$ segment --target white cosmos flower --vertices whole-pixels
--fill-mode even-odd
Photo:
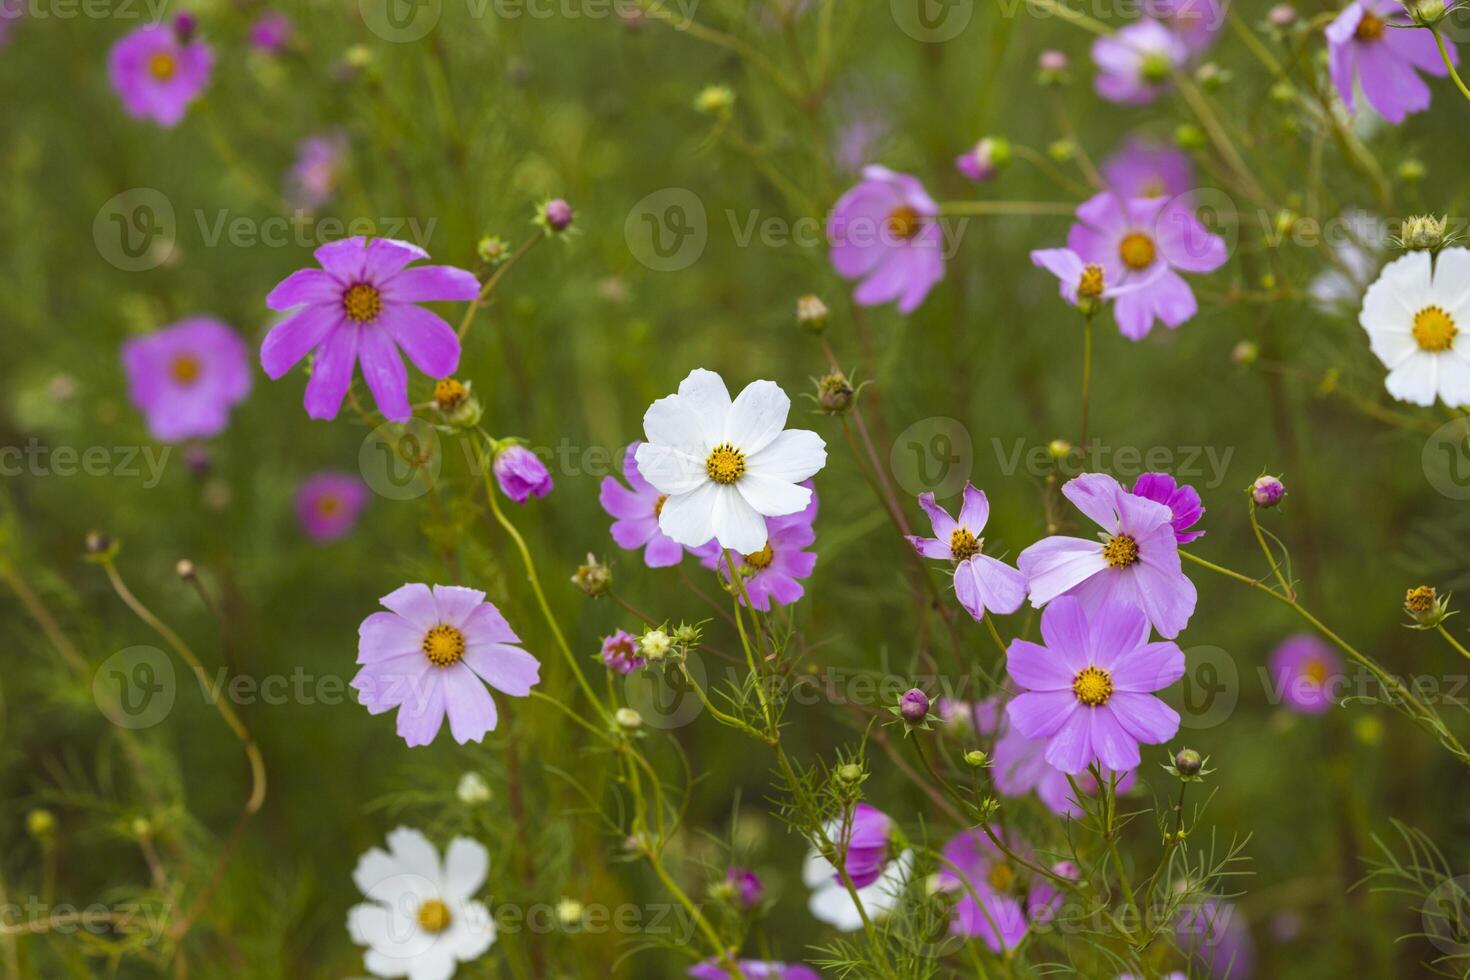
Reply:
[[[348,931],[354,942],[368,948],[363,958],[366,969],[375,976],[389,978],[406,977],[410,980],[450,980],[459,964],[481,957],[495,940],[495,925],[485,905],[471,898],[485,882],[490,858],[484,845],[463,836],[452,840],[441,863],[436,847],[419,831],[400,827],[387,836],[389,852],[374,847],[362,855],[354,872],[354,880],[368,901],[349,910]]]
[[[1387,265],[1365,295],[1359,322],[1369,334],[1371,349],[1389,370],[1385,387],[1394,398],[1423,406],[1433,405],[1437,396],[1451,407],[1470,405],[1470,328],[1470,250],[1459,248],[1442,249],[1432,268],[1428,252],[1413,251]]]
[[[816,850],[812,848],[803,864],[803,881],[812,891],[808,904],[809,910],[814,917],[842,931],[854,931],[862,927],[862,918],[851,894],[838,878],[836,868]],[[877,879],[856,891],[863,908],[870,920],[880,919],[898,904],[913,865],[913,852],[906,848],[898,857],[890,861]]]
[[[790,406],[789,396],[774,382],[761,380],[749,384],[733,402],[720,376],[707,370],[695,369],[680,384],[678,393],[655,401],[643,416],[646,440],[635,452],[639,471],[666,498],[659,512],[659,529],[675,541],[695,549],[715,538],[721,547],[743,554],[758,552],[767,542],[765,518],[800,513],[810,502],[811,490],[798,485],[821,469],[826,460],[825,442],[811,430],[784,430]]]

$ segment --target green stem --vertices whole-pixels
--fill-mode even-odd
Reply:
[[[1470,101],[1470,91],[1458,73],[1442,36],[1436,28],[1429,28],[1435,40],[1442,59],[1450,76],[1461,93],[1466,99]]]

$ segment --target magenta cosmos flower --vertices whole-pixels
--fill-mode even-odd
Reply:
[[[497,725],[497,710],[486,684],[510,696],[525,697],[539,680],[539,661],[516,644],[520,641],[495,606],[484,601],[484,592],[462,587],[407,584],[379,600],[391,611],[374,613],[361,623],[358,662],[362,667],[350,683],[372,715],[398,707],[397,732],[410,747],[429,744],[436,736],[447,714],[452,735],[458,743],[477,742]]]
[[[243,339],[229,326],[212,317],[193,317],[124,343],[120,354],[128,377],[130,399],[144,415],[153,438],[166,442],[211,437],[226,429],[231,408],[245,398],[252,386],[248,349]]]
[[[1123,285],[1142,282],[1141,286],[1118,296],[1114,313],[1122,334],[1135,341],[1149,334],[1156,318],[1172,329],[1189,319],[1198,311],[1194,293],[1178,272],[1209,273],[1221,267],[1228,257],[1224,239],[1207,231],[1185,201],[1156,198],[1122,199],[1107,190],[1082,203],[1076,211],[1078,222],[1069,229],[1067,244],[1084,262],[1101,266],[1106,284]]]
[[[1221,0],[1145,0],[1143,8],[1145,14],[1160,21],[1178,36],[1192,55],[1198,55],[1212,46],[1225,24],[1225,10]]]
[[[313,255],[323,268],[298,270],[279,283],[265,299],[272,310],[293,312],[267,334],[260,351],[261,365],[271,379],[279,379],[310,352],[316,351],[305,396],[306,413],[313,419],[334,419],[352,381],[354,365],[359,363],[381,413],[391,421],[404,422],[411,416],[407,377],[400,350],[424,373],[437,379],[449,376],[459,364],[460,344],[454,330],[439,316],[415,304],[434,301],[467,301],[477,297],[481,285],[472,273],[452,266],[406,266],[429,255],[416,245],[395,239],[352,237],[320,246]]]
[[[1093,61],[1099,71],[1093,82],[1097,93],[1105,99],[1121,104],[1140,105],[1152,102],[1163,90],[1172,72],[1185,63],[1189,49],[1176,33],[1153,19],[1143,18],[1120,29],[1111,35],[1096,38],[1091,49]]]
[[[201,40],[189,40],[177,27],[150,23],[128,33],[115,43],[109,54],[109,77],[128,114],[137,118],[149,119],[165,127],[172,127],[182,119],[188,106],[208,84],[214,60],[212,49]]]
[[[907,536],[907,540],[925,557],[951,560],[957,563],[954,572],[954,587],[958,600],[977,622],[988,612],[1006,614],[1014,612],[1025,599],[1026,579],[1021,573],[995,558],[982,554],[984,540],[981,534],[989,517],[989,504],[985,494],[967,481],[963,491],[963,500],[958,521],[937,505],[933,493],[919,494],[918,501],[930,518],[934,537]]]
[[[820,980],[820,975],[813,969],[801,964],[789,964],[767,961],[741,960],[736,963],[743,980]],[[700,980],[729,980],[730,972],[716,960],[711,959],[690,967],[686,976]]]
[[[1090,617],[1078,600],[1064,595],[1050,604],[1042,613],[1041,628],[1045,646],[1016,638],[1007,651],[1007,670],[1012,681],[1026,690],[1007,705],[1007,717],[1018,732],[1029,739],[1046,739],[1045,761],[1065,773],[1078,774],[1094,763],[1118,772],[1134,769],[1140,762],[1139,743],[1164,743],[1178,731],[1180,716],[1152,693],[1178,681],[1185,669],[1185,657],[1174,642],[1149,642],[1149,623],[1142,610],[1128,603],[1106,602]]]
[[[958,935],[979,937],[992,951],[998,953],[1017,947],[1033,923],[1047,921],[1055,911],[1061,895],[1049,880],[1012,862],[983,831],[978,829],[960,833],[945,844],[938,878],[941,886],[958,894],[950,929]],[[1076,870],[1069,864],[1057,865],[1058,873],[1074,878]],[[1020,853],[1020,849],[1007,842],[1012,851]]]
[[[348,534],[353,528],[368,498],[367,488],[358,474],[340,471],[324,471],[314,474],[301,482],[297,490],[295,500],[297,517],[303,532],[309,537],[318,541],[335,540]]]
[[[860,802],[854,808],[845,838],[836,839],[843,827],[829,828],[834,843],[843,857],[843,867],[855,888],[860,889],[877,881],[889,863],[889,842],[892,820],[886,814],[869,804]]]
[[[1191,960],[1192,976],[1210,978],[1214,980],[1250,980],[1254,973],[1255,948],[1245,916],[1232,904],[1216,898],[1207,898],[1181,910],[1175,929],[1175,942]]]
[[[743,605],[747,595],[754,609],[768,612],[771,604],[790,605],[802,598],[805,589],[800,582],[812,574],[817,558],[816,553],[806,550],[815,540],[814,523],[818,509],[818,497],[810,480],[801,485],[813,489],[810,501],[804,510],[796,514],[766,519],[767,542],[759,552],[742,555],[733,553],[736,569],[751,568],[743,582],[745,595],[738,598]],[[729,565],[724,552],[713,542],[698,550],[702,564],[718,572],[728,581]]]
[[[896,301],[899,312],[907,314],[916,309],[944,274],[943,233],[937,219],[939,208],[916,178],[875,164],[863,167],[863,181],[842,195],[834,207],[827,228],[832,265],[843,278],[862,280],[853,294],[856,302],[867,307]]]
[[[1287,708],[1301,713],[1322,714],[1334,705],[1333,686],[1343,679],[1343,664],[1335,651],[1315,635],[1302,633],[1289,637],[1274,650],[1270,658],[1270,671],[1275,687],[1273,694],[1281,698]]]
[[[1095,303],[1114,299],[1123,294],[1135,291],[1149,284],[1152,279],[1135,279],[1121,285],[1108,281],[1104,267],[1097,263],[1088,262],[1069,248],[1035,249],[1030,254],[1033,265],[1051,272],[1059,280],[1059,292],[1066,301],[1075,306],[1081,304],[1084,300]]]
[[[1103,160],[1099,168],[1108,188],[1123,198],[1175,197],[1194,189],[1193,165],[1187,155],[1163,142],[1136,136],[1127,139],[1121,148]]]
[[[612,476],[604,477],[600,486],[599,501],[604,510],[615,519],[611,529],[612,537],[620,547],[630,550],[643,548],[645,565],[651,568],[669,567],[680,563],[685,548],[659,529],[659,516],[667,499],[642,476],[636,461],[636,451],[641,442],[635,441],[628,446],[623,461],[622,470],[628,486],[624,486]]]
[[[270,54],[277,53],[286,47],[293,35],[293,26],[291,20],[281,11],[269,10],[256,19],[249,29],[248,36],[251,46],[260,51]]]
[[[1360,84],[1368,103],[1391,124],[1401,123],[1407,115],[1428,109],[1432,92],[1417,72],[1443,77],[1449,74],[1430,30],[1413,27],[1401,5],[1390,0],[1359,0],[1348,5],[1325,30],[1329,48],[1329,67],[1332,80],[1349,112],[1356,110],[1355,81]],[[1452,62],[1458,65],[1457,49],[1448,47]]]
[[[1183,630],[1194,611],[1197,595],[1194,585],[1183,573],[1169,507],[1127,492],[1111,477],[1101,474],[1082,474],[1063,486],[1063,494],[1084,514],[1103,528],[1104,540],[1051,536],[1030,546],[1018,556],[1017,563],[1027,580],[1032,605],[1039,607],[1064,594],[1078,597],[1088,611],[1095,614],[1104,603],[1120,601],[1141,607],[1156,630],[1166,638],[1174,638]]]
[[[286,178],[286,198],[293,207],[309,211],[316,211],[331,201],[335,195],[348,149],[348,139],[340,130],[304,138],[297,146],[297,156]]]
[[[1008,798],[1020,798],[1032,792],[1053,812],[1060,816],[1082,818],[1084,811],[1067,775],[1045,761],[1046,739],[1029,739],[1004,717],[1004,706],[998,698],[976,706],[977,718],[992,718],[992,730],[998,733],[991,751],[993,763],[991,773],[997,791]],[[1099,786],[1090,770],[1071,777],[1083,792],[1092,797],[1098,796]],[[1135,770],[1116,774],[1106,769],[1101,771],[1105,779],[1118,775],[1117,792],[1126,792],[1135,782]]]
[[[1171,516],[1170,523],[1178,544],[1187,544],[1203,536],[1205,532],[1189,530],[1199,521],[1205,511],[1198,493],[1191,485],[1177,484],[1173,476],[1163,473],[1144,473],[1138,477],[1132,490],[1134,495],[1157,502],[1169,508]]]
[[[603,638],[600,650],[600,656],[606,666],[622,675],[628,675],[645,666],[646,660],[638,655],[638,639],[626,631],[620,629]]]
[[[554,487],[549,471],[543,461],[532,450],[517,444],[510,444],[496,453],[492,467],[494,475],[502,492],[517,504],[523,504],[532,496],[540,498],[548,495]]]

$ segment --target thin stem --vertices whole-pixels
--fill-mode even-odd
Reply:
[[[1295,600],[1295,591],[1287,581],[1279,567],[1274,554],[1266,542],[1264,533],[1258,521],[1256,504],[1252,501],[1249,510],[1249,518],[1253,531],[1262,551],[1265,555],[1272,572],[1281,588],[1283,595]]]
[[[1437,28],[1429,28],[1435,39],[1440,54],[1450,76],[1461,93],[1466,99],[1470,101],[1470,90],[1458,73],[1443,38]]]
[[[475,299],[471,301],[457,330],[458,337],[462,340],[466,335],[480,306],[488,299],[506,272],[517,263],[536,245],[546,237],[546,229],[538,228],[536,232],[529,238],[503,263],[488,278]]]
[[[991,215],[1054,216],[1072,216],[1076,209],[1076,204],[1071,202],[1026,201],[997,200],[979,200],[975,201],[949,201],[941,203],[940,208],[941,214],[986,216]]]
[[[1470,660],[1470,651],[1452,636],[1441,623],[1435,627],[1438,633],[1458,652],[1468,660]]]

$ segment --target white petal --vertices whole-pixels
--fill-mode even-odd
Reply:
[[[412,960],[388,956],[375,950],[369,950],[364,956],[364,965],[368,972],[375,976],[386,978],[404,977],[408,976],[412,965]]]
[[[647,444],[676,448],[696,456],[706,455],[713,444],[706,439],[704,423],[695,412],[692,405],[677,394],[667,396],[656,401],[646,410],[643,422]]]
[[[768,537],[765,520],[733,486],[722,486],[710,484],[716,488],[713,512],[713,535],[722,547],[744,554],[756,552],[765,546]]]
[[[484,883],[489,869],[489,855],[487,849],[477,841],[464,837],[455,837],[445,852],[443,886],[446,897],[455,902],[466,902]]]
[[[451,928],[443,935],[450,952],[459,961],[466,962],[476,959],[485,953],[496,939],[496,924],[487,907],[479,902],[468,902],[453,908]]]
[[[762,475],[748,473],[734,485],[741,495],[757,512],[766,517],[777,517],[797,513],[805,509],[810,502],[812,491],[801,485]]]
[[[1431,301],[1448,310],[1457,310],[1465,304],[1470,292],[1470,250],[1462,248],[1447,248],[1439,253],[1434,264],[1433,288],[1430,292]],[[1462,332],[1470,325],[1458,320]]]
[[[862,919],[849,893],[839,884],[830,882],[812,892],[808,904],[809,910],[814,917],[831,925],[841,931],[853,931],[862,927]]]
[[[709,480],[704,459],[693,456],[681,450],[667,446],[642,443],[637,449],[635,457],[640,475],[661,493],[669,496],[691,492]]]
[[[831,882],[836,872],[835,867],[828,861],[815,849],[809,850],[803,863],[802,876],[804,884],[809,888],[819,887],[823,882]],[[828,831],[829,837],[833,835]]]
[[[825,441],[813,431],[793,429],[781,432],[770,444],[757,453],[747,453],[747,473],[772,477],[788,482],[800,482],[811,477],[825,465],[826,459]]]
[[[790,408],[790,399],[780,387],[771,381],[761,380],[750,383],[737,397],[725,419],[723,438],[741,450],[748,456],[752,456],[768,446],[783,431]]]
[[[706,449],[718,442],[724,431],[726,418],[731,406],[731,401],[727,388],[718,374],[704,369],[695,369],[680,384],[678,394],[681,399],[698,420],[706,443]]]
[[[1433,406],[1437,393],[1437,371],[1435,355],[1421,351],[1404,362],[1387,376],[1385,385],[1389,393],[1398,400],[1424,406]]]
[[[441,938],[435,945],[418,957],[411,963],[408,974],[409,980],[449,980],[455,973],[457,964],[451,951]]]
[[[412,828],[400,827],[389,834],[387,840],[389,847],[404,873],[421,877],[437,884],[441,879],[441,867],[437,850],[422,832]]]
[[[659,516],[659,528],[663,533],[677,542],[691,548],[697,548],[708,542],[714,535],[714,515],[717,485],[707,480],[690,492],[669,495]]]
[[[1455,407],[1470,405],[1470,364],[1461,357],[1452,356],[1447,353],[1439,356],[1438,365],[1439,374],[1438,387],[1440,397],[1448,406]]]
[[[403,869],[398,861],[380,848],[373,847],[361,856],[353,873],[354,882],[364,895],[369,894],[378,885],[402,873]]]
[[[1371,350],[1390,371],[1396,368],[1420,350],[1417,343],[1408,329],[1402,329],[1383,327],[1367,327]]]

